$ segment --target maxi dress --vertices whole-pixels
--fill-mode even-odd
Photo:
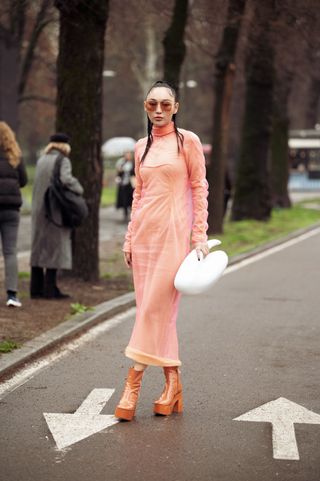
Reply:
[[[176,322],[180,293],[174,288],[174,278],[180,265],[190,250],[190,239],[193,247],[197,242],[207,242],[207,207],[208,185],[205,174],[205,161],[201,143],[197,135],[190,131],[179,129],[184,138],[183,146],[178,153],[177,140],[173,122],[163,127],[152,127],[153,142],[145,158],[141,163],[141,158],[145,149],[147,138],[139,139],[135,149],[135,165],[136,185],[133,198],[131,217],[122,251],[132,253],[132,265],[136,302],[136,318],[130,341],[125,351],[126,356],[136,361],[147,365],[164,366],[180,366]]]

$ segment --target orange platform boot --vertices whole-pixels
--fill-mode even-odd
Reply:
[[[182,413],[183,409],[182,386],[180,379],[180,376],[178,368],[174,366],[170,367],[164,367],[164,371],[166,379],[166,383],[163,392],[161,396],[158,400],[154,402],[154,413],[161,415],[170,415],[174,412]]]
[[[134,417],[141,386],[141,383],[144,371],[138,371],[133,368],[130,368],[127,377],[124,391],[120,401],[115,411],[115,417],[124,420],[131,421]]]

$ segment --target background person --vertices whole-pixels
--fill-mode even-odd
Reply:
[[[26,185],[27,181],[27,174],[21,156],[21,150],[15,138],[15,134],[5,122],[1,121],[0,124],[0,230],[5,267],[5,286],[7,293],[7,306],[17,307],[21,307],[21,303],[17,296],[18,284],[17,243],[17,239],[20,216],[19,210],[22,204],[22,200],[20,188]]]
[[[137,142],[135,152],[136,187],[132,207],[132,213],[123,248],[125,260],[128,267],[132,266],[137,308],[135,324],[125,355],[134,361],[134,366],[129,371],[124,391],[115,413],[116,417],[130,421],[134,416],[144,370],[150,365],[163,367],[165,376],[165,387],[159,399],[154,402],[154,414],[169,415],[174,411],[181,412],[183,408],[182,387],[178,368],[181,364],[179,357],[176,324],[180,295],[174,286],[174,279],[180,265],[190,249],[190,238],[199,258],[201,251],[205,257],[208,253],[207,238],[207,207],[208,185],[206,180],[205,163],[201,142],[193,132],[176,128],[176,116],[179,106],[175,90],[168,83],[160,81],[153,85],[147,95],[144,106],[148,116],[148,136]]]
[[[128,219],[129,210],[131,207],[132,203],[134,186],[132,184],[132,179],[134,175],[134,167],[133,156],[132,152],[129,151],[124,154],[124,157],[120,158],[116,163],[116,167],[117,175],[116,180],[117,184],[117,188],[116,209],[123,208],[124,214],[124,220],[127,221]]]
[[[71,151],[68,135],[61,133],[56,133],[50,137],[50,141],[37,163],[33,190],[32,205],[32,232],[31,255],[31,275],[30,294],[31,298],[37,298],[62,299],[70,296],[61,292],[57,285],[56,277],[58,269],[72,269],[71,228],[58,226],[46,219],[45,203],[44,199],[46,191],[50,184],[53,171],[56,161],[61,152],[64,156],[61,164],[60,173],[61,182],[77,194],[83,194],[83,188],[77,179],[73,177],[71,163],[68,157]],[[52,216],[61,224],[61,214],[58,209]]]

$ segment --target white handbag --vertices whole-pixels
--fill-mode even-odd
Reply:
[[[196,249],[193,249],[187,256],[181,264],[175,277],[174,284],[175,288],[183,294],[188,295],[194,295],[202,293],[210,289],[215,282],[221,277],[228,263],[228,256],[224,251],[219,250],[209,253],[204,259],[202,252],[200,255],[201,257],[199,261],[197,257]],[[212,239],[208,241],[209,249],[222,243],[217,239]]]

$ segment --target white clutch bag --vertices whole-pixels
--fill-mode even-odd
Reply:
[[[220,250],[209,253],[204,259],[202,253],[200,262],[197,257],[196,251],[194,248],[187,256],[181,264],[175,277],[174,284],[175,288],[183,294],[190,295],[194,295],[202,293],[210,289],[210,288],[222,275],[228,263],[228,256],[224,251]],[[209,249],[222,243],[217,239],[212,239],[208,241]]]

